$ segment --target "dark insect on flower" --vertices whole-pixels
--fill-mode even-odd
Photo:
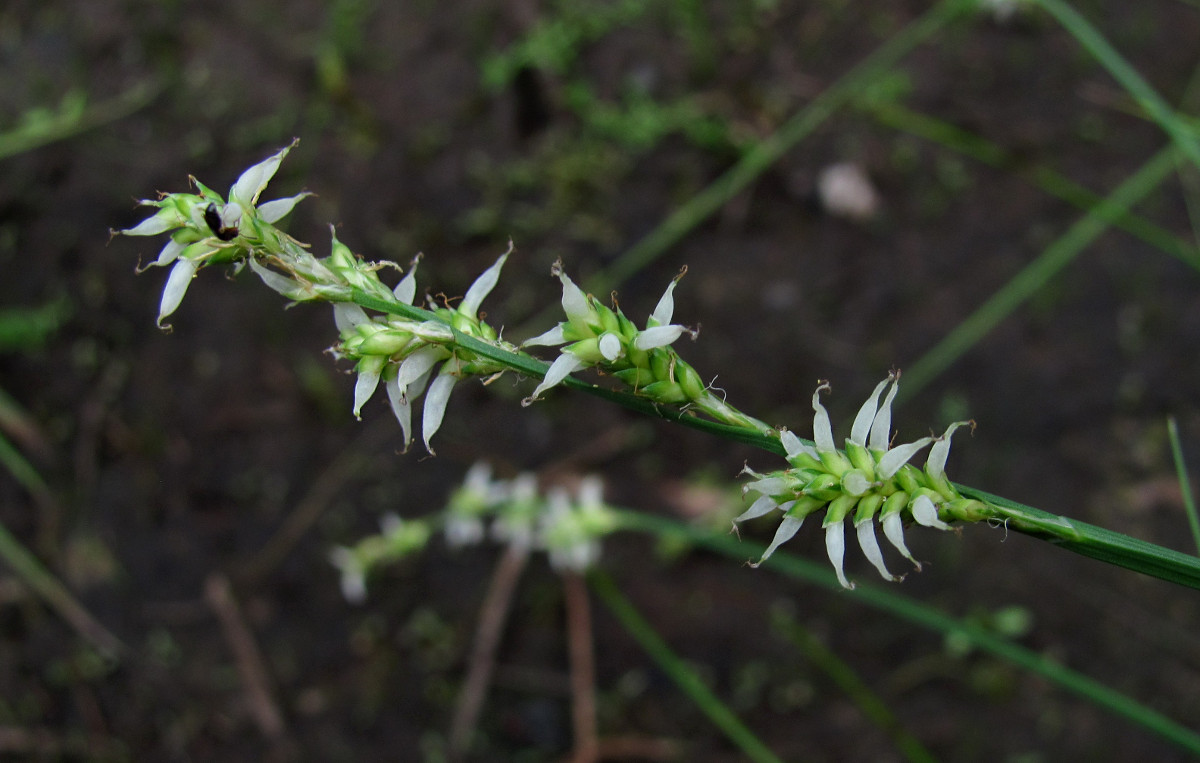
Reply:
[[[210,203],[205,210],[204,215],[204,220],[217,238],[223,241],[230,241],[238,235],[238,230],[237,226],[223,227],[221,218],[215,205]]]

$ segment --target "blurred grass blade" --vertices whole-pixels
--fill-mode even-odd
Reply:
[[[1021,167],[1019,158],[1004,148],[980,136],[938,119],[912,110],[894,101],[863,103],[864,108],[878,121],[892,128],[924,139],[965,155],[989,166],[1010,171],[1048,194],[1086,210],[1094,209],[1103,201],[1102,197],[1047,166]],[[1200,249],[1141,216],[1128,211],[1115,216],[1109,222],[1200,271]],[[1191,173],[1186,173],[1187,179],[1195,176]]]
[[[773,134],[748,151],[738,162],[715,181],[686,202],[611,264],[609,268],[584,282],[583,289],[600,294],[620,284],[653,262],[672,246],[716,212],[840,108],[849,102],[875,78],[886,73],[904,56],[955,18],[976,5],[968,0],[944,0],[890,38],[871,54],[814,99]]]
[[[1191,129],[1141,76],[1111,45],[1100,32],[1064,0],[1035,0],[1039,5],[1053,16],[1129,93],[1135,100],[1172,140],[1184,155],[1196,166],[1200,168],[1200,143]]]
[[[82,606],[65,586],[30,552],[8,530],[4,525],[0,523],[0,556],[27,585],[82,636],[110,658],[117,658],[125,652],[123,644]]]
[[[996,511],[998,520],[1009,520],[1011,529],[1054,543],[1074,552],[1188,587],[1200,589],[1200,559],[1125,535],[1029,507],[961,484],[958,488],[966,495],[985,501]],[[569,376],[562,386],[588,393],[642,414],[675,422],[782,456],[784,451],[779,439],[747,429],[711,422],[678,410],[672,410],[627,393],[609,389]],[[464,348],[533,378],[543,378],[549,364],[523,354],[509,352],[464,334],[451,327],[456,341]],[[417,320],[441,320],[430,311],[400,303],[383,301],[355,290],[352,301],[364,307]],[[1168,168],[1172,149],[1167,149],[1159,156],[1166,156]]]
[[[595,569],[587,576],[590,587],[661,670],[686,694],[720,731],[746,755],[747,759],[765,763],[780,763],[780,759],[773,754],[700,679],[666,643],[626,597],[620,592],[612,578]]]
[[[902,400],[912,396],[979,342],[984,336],[1041,288],[1122,215],[1159,185],[1173,171],[1177,153],[1172,145],[1160,151],[1086,215],[1046,248],[1038,257],[1017,274],[914,364],[904,369],[904,386],[897,397]]]
[[[96,127],[119,119],[142,108],[164,89],[161,83],[146,81],[133,86],[117,96],[97,103],[91,107],[86,106],[86,97],[81,91],[71,91],[66,94],[57,110],[35,109],[26,113],[21,124],[0,133],[0,159],[20,154],[50,143],[71,137]]]
[[[843,591],[833,572],[827,565],[814,563],[785,552],[776,552],[762,569],[816,585],[929,630],[962,638],[979,648],[1045,678],[1050,682],[1119,716],[1194,754],[1200,754],[1200,734],[1144,705],[1136,700],[1066,666],[1048,656],[1034,652],[990,631],[981,624],[957,619],[939,610],[909,598],[892,588],[859,580],[854,591]],[[706,548],[738,560],[761,557],[765,546],[661,517],[620,510],[617,515],[621,528],[669,538],[683,538],[694,545]]]
[[[933,755],[919,740],[906,730],[884,700],[875,693],[847,662],[841,659],[809,629],[793,617],[778,613],[772,613],[773,629],[792,642],[794,646],[820,670],[825,673],[860,710],[862,714],[889,736],[899,753],[907,760],[917,763],[932,763],[937,760]]]
[[[1172,453],[1185,510],[1196,546],[1200,554],[1200,518],[1197,514],[1197,510],[1179,437],[1177,422],[1173,416],[1167,419],[1168,432]]]

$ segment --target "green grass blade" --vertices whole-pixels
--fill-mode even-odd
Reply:
[[[938,610],[908,598],[894,589],[859,581],[854,591],[844,591],[827,565],[820,565],[777,550],[763,569],[843,593],[848,598],[924,628],[940,633],[960,635],[977,647],[1045,678],[1059,687],[1154,733],[1163,739],[1195,754],[1200,754],[1200,734],[1144,705],[1136,700],[1062,664],[1047,656],[1031,651],[976,624],[954,618]],[[679,538],[738,560],[758,558],[766,548],[761,544],[742,541],[730,535],[715,535],[709,530],[691,526],[665,518],[620,510],[617,514],[621,528],[666,537]]]
[[[1118,533],[1045,512],[965,486],[959,486],[963,494],[986,501],[995,509],[999,520],[1007,520],[1011,529],[1052,542],[1074,552],[1192,588],[1200,589],[1200,558],[1193,557]],[[568,376],[563,385],[607,400],[644,415],[675,422],[783,456],[783,447],[778,439],[751,430],[708,421],[676,409],[659,406],[630,394],[604,388]],[[543,378],[549,365],[526,354],[509,352],[466,335],[452,328],[457,342],[464,348],[533,378]],[[366,308],[399,315],[416,320],[442,320],[430,311],[396,302],[383,301],[360,292],[354,292],[354,302]],[[1172,151],[1168,149],[1159,156],[1170,158]]]
[[[163,90],[163,84],[152,81],[144,81],[111,98],[89,107],[85,106],[83,94],[73,91],[66,96],[58,110],[53,112],[44,110],[29,113],[24,123],[0,133],[0,159],[23,153],[53,142],[71,137],[104,124],[115,121],[144,107]]]
[[[863,715],[890,737],[899,753],[906,759],[915,763],[932,763],[937,759],[921,742],[904,728],[884,700],[873,691],[851,666],[841,659],[809,629],[804,627],[797,619],[774,616],[774,629],[784,635],[819,669],[826,674],[859,709]]]
[[[712,215],[824,122],[830,116],[860,93],[871,81],[894,67],[899,60],[954,19],[975,5],[968,0],[944,0],[894,35],[789,120],[774,134],[760,142],[719,178],[672,213],[653,230],[624,253],[605,271],[598,273],[583,284],[585,290],[600,293],[621,283],[651,263]]]
[[[1160,151],[1086,215],[1046,248],[1043,252],[915,363],[904,371],[905,385],[897,396],[901,399],[910,397],[946,369],[1038,290],[1108,228],[1109,224],[1155,189],[1174,169],[1176,150],[1169,146]]]
[[[876,120],[892,128],[935,143],[995,168],[1010,170],[1048,194],[1086,210],[1092,210],[1102,203],[1104,198],[1047,166],[1020,167],[1018,158],[1008,150],[980,136],[928,115],[917,112],[895,102],[880,102],[863,105]],[[1200,249],[1139,215],[1128,212],[1115,216],[1108,222],[1200,271]]]
[[[1196,166],[1200,168],[1200,142],[1184,120],[1177,115],[1174,110],[1108,42],[1103,35],[1067,3],[1062,0],[1035,0],[1039,5],[1053,16],[1129,93],[1135,100],[1172,140],[1182,153]]]
[[[20,578],[24,583],[81,635],[107,656],[115,659],[127,652],[122,642],[92,616],[61,582],[48,570],[41,563],[4,525],[0,524],[0,557]]]
[[[1185,510],[1197,549],[1200,554],[1200,518],[1197,514],[1197,510],[1179,437],[1177,424],[1174,417],[1169,417],[1167,422],[1169,438],[1178,481]]]
[[[766,763],[780,763],[780,759],[772,753],[700,679],[696,674],[667,644],[634,606],[619,590],[611,577],[595,569],[587,576],[590,587],[654,662],[686,694],[720,731],[751,760]]]

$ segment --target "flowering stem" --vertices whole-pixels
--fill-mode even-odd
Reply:
[[[592,570],[587,577],[590,587],[629,633],[659,666],[698,706],[708,717],[750,760],[776,763],[780,760],[699,678],[696,674],[668,645],[622,593],[611,578],[599,570]]]
[[[967,486],[955,485],[964,496],[981,501],[985,509],[962,519],[996,521],[1010,529],[1053,543],[1073,552],[1195,589],[1200,589],[1200,557],[1192,556],[1077,520],[1047,512]],[[675,422],[782,456],[785,450],[778,436],[759,422],[714,398],[711,407],[697,406],[704,413],[715,416],[716,405],[729,409],[720,417],[727,421],[735,414],[747,420],[740,426],[710,421],[669,406],[659,405],[631,394],[602,387],[568,376],[562,385],[599,397],[639,413]],[[491,361],[530,377],[543,378],[550,365],[524,353],[512,352],[463,333],[452,327],[456,342],[465,349]],[[430,311],[397,301],[387,300],[353,289],[352,300],[362,307],[421,321],[442,320]]]
[[[707,420],[691,415],[685,410],[657,404],[635,395],[602,387],[568,376],[561,385],[599,397],[641,414],[676,422],[732,440],[766,448],[783,455],[784,451],[776,438],[772,439],[766,432],[772,431],[768,425],[742,413],[711,395],[694,407],[702,412],[729,423]],[[544,378],[550,365],[525,353],[510,351],[468,335],[450,325],[456,344],[481,357],[530,377]],[[353,302],[361,307],[420,321],[446,322],[430,311],[395,300],[385,300],[354,288],[351,293]],[[774,441],[774,449],[764,444]]]
[[[1044,677],[1050,682],[1150,731],[1190,752],[1200,753],[1200,734],[1188,727],[1082,673],[1046,655],[1026,648],[977,623],[952,617],[934,608],[903,595],[895,589],[863,582],[850,594],[855,601],[935,632],[963,635],[978,648]],[[638,512],[613,509],[619,529],[645,533],[664,538],[681,538],[699,546],[739,560],[761,552],[763,547],[730,535],[716,534],[707,529],[659,516]],[[770,569],[782,575],[841,592],[841,586],[828,567],[781,551],[772,558]],[[977,491],[971,491],[979,500],[990,499],[1011,503]],[[1034,509],[1021,507],[1036,514],[1044,514]]]

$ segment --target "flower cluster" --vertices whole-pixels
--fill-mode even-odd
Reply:
[[[439,520],[448,546],[457,548],[481,543],[490,535],[493,540],[528,551],[545,551],[555,569],[562,571],[582,571],[596,562],[600,552],[600,538],[616,529],[615,517],[602,500],[602,483],[596,477],[584,477],[573,495],[563,488],[553,488],[539,495],[536,476],[526,473],[509,480],[493,480],[489,465],[480,461],[469,470],[462,485],[453,492],[441,515],[419,519],[401,520],[394,515],[385,515],[381,534],[364,538],[352,547],[337,547],[330,552],[330,560],[340,570],[342,591],[348,601],[357,603],[365,600],[366,580],[373,569],[395,561],[424,547],[431,535],[433,528]]]
[[[641,330],[618,309],[611,309],[601,304],[594,296],[585,293],[567,276],[560,261],[553,264],[552,273],[563,285],[562,306],[567,319],[543,334],[523,342],[522,347],[563,345],[559,356],[551,365],[543,380],[522,404],[528,405],[572,374],[586,368],[596,368],[614,376],[638,395],[658,403],[687,407],[704,413],[723,423],[769,432],[770,426],[738,411],[713,394],[693,367],[681,359],[671,345],[686,333],[695,339],[698,332],[683,325],[671,323],[674,311],[674,289],[686,272],[686,268],[672,280]]]
[[[416,295],[416,262],[395,288],[387,287],[378,276],[383,268],[401,269],[394,262],[371,262],[357,256],[333,234],[330,256],[321,259],[275,226],[307,193],[260,204],[258,199],[295,143],[243,172],[225,199],[192,177],[198,193],[163,194],[158,200],[142,200],[141,205],[158,207],[156,214],[132,228],[114,232],[137,237],[169,233],[171,238],[151,265],[173,266],[160,302],[159,325],[178,308],[195,273],[205,265],[228,262],[238,269],[248,264],[269,288],[294,301],[322,300],[333,303],[340,340],[333,354],[354,361],[357,377],[353,410],[356,417],[383,380],[393,410],[402,427],[406,449],[412,440],[412,401],[425,392],[422,420],[423,441],[431,453],[430,440],[439,428],[453,387],[462,377],[496,375],[505,369],[459,346],[457,336],[466,335],[512,352],[517,348],[499,339],[498,332],[478,318],[478,308],[497,282],[508,252],[474,282],[457,306],[431,306],[434,319],[416,320],[389,314],[372,316],[352,301],[358,294],[392,305],[412,306]]]
[[[158,200],[141,200],[139,205],[157,207],[156,213],[133,228],[112,232],[132,236],[150,236],[170,232],[170,239],[151,266],[173,266],[160,302],[158,325],[177,309],[198,269],[208,264],[251,261],[256,250],[283,249],[291,239],[274,227],[274,223],[286,216],[308,192],[260,204],[259,197],[294,143],[242,173],[225,199],[195,179],[190,179],[200,193],[163,194]]]
[[[898,388],[899,372],[894,372],[876,388],[858,412],[842,452],[836,447],[828,414],[820,401],[820,393],[829,390],[829,383],[820,383],[811,400],[814,412],[814,445],[810,446],[785,429],[780,436],[791,468],[763,475],[748,468],[744,471],[755,478],[742,489],[760,495],[735,522],[741,522],[779,510],[784,515],[771,544],[755,566],[765,561],[781,545],[794,536],[808,516],[823,510],[827,552],[842,586],[853,589],[844,572],[845,541],[844,524],[849,518],[864,554],[885,580],[899,580],[887,570],[873,527],[878,520],[888,541],[919,570],[921,566],[908,549],[902,532],[906,521],[941,530],[951,529],[945,520],[978,521],[984,504],[962,496],[944,474],[953,431],[972,422],[953,422],[940,437],[928,436],[907,444],[891,447],[891,406]],[[918,451],[932,445],[923,471],[907,463]]]
[[[370,316],[355,303],[334,304],[335,318],[342,339],[334,349],[335,355],[354,360],[357,374],[353,412],[359,418],[362,406],[371,398],[382,379],[394,414],[401,425],[406,448],[411,441],[412,401],[425,390],[425,402],[422,419],[422,434],[427,451],[434,453],[429,442],[440,426],[451,392],[458,381],[469,376],[493,377],[505,371],[504,366],[481,357],[459,345],[455,332],[475,338],[509,351],[517,349],[500,339],[496,330],[478,317],[479,305],[497,283],[510,249],[473,282],[457,306],[431,306],[436,320],[415,320],[395,315]],[[395,300],[411,306],[416,292],[416,261],[390,295]],[[333,257],[353,258],[349,250],[335,241]]]
[[[521,474],[511,480],[492,480],[489,464],[480,461],[470,469],[462,485],[451,497],[446,509],[445,530],[448,543],[454,547],[480,543],[486,535],[485,522],[491,518],[490,535],[494,540],[529,550],[545,550],[555,569],[581,571],[595,563],[599,555],[599,538],[615,530],[615,519],[602,499],[603,485],[597,477],[583,477],[573,495],[563,487],[554,487],[539,495],[536,477],[528,473]]]

